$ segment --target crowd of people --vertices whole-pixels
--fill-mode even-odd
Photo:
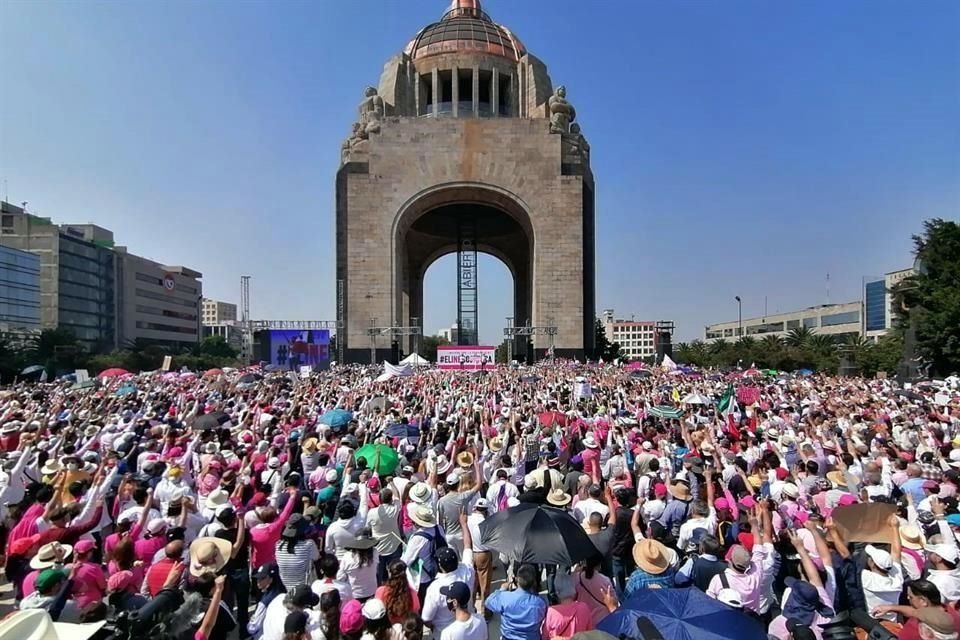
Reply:
[[[381,382],[371,367],[339,366],[307,377],[254,371],[200,375],[140,374],[83,388],[69,382],[21,383],[0,392],[0,429],[3,567],[19,609],[0,624],[0,640],[22,640],[15,630],[36,625],[38,609],[55,622],[77,624],[75,638],[149,635],[157,640],[417,640],[428,635],[438,640],[564,640],[597,627],[649,589],[694,589],[738,612],[775,640],[825,638],[837,626],[883,627],[901,639],[948,640],[960,637],[960,548],[960,392],[957,378],[903,387],[892,381],[750,372],[688,371],[555,362],[531,368],[499,367],[481,372],[423,370]],[[523,563],[490,544],[486,519],[530,503],[566,512],[588,536],[596,551],[573,566]],[[716,404],[735,390],[742,402]],[[861,514],[853,525],[843,512]]]

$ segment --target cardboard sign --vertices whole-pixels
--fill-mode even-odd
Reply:
[[[857,504],[838,507],[832,511],[831,516],[845,542],[892,543],[892,536],[896,534],[888,522],[891,514],[896,513],[896,506],[891,504],[877,503],[873,504]]]
[[[299,375],[302,377],[309,377],[312,373],[313,370],[311,365],[301,365],[300,368]]]
[[[172,356],[168,355],[164,357],[163,362],[161,369],[164,371],[169,371],[172,365]]]

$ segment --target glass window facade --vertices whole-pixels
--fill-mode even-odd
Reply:
[[[26,332],[39,331],[41,327],[40,300],[40,256],[31,253],[0,246],[0,324],[12,332]]]
[[[821,317],[821,326],[826,327],[852,323],[860,323],[860,314],[858,310],[849,312],[826,315]]]
[[[58,326],[71,332],[79,339],[92,344],[88,346],[110,346],[114,344],[116,327],[115,308],[115,255],[112,250],[61,234],[59,256],[59,273]]]
[[[815,317],[810,318],[804,318],[802,322],[803,322],[803,327],[810,329],[819,327],[819,319]]]
[[[786,328],[788,331],[794,329],[798,329],[800,326],[800,320],[799,319],[795,320],[786,320]]]
[[[884,280],[874,281],[865,284],[865,318],[867,331],[874,331],[886,329],[886,286]]]

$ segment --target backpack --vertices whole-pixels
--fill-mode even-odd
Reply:
[[[435,526],[431,531],[418,531],[413,535],[423,537],[428,541],[426,546],[427,552],[426,556],[421,555],[419,558],[421,562],[421,569],[432,581],[440,571],[437,560],[437,550],[448,546],[444,537],[440,534],[439,527]]]
[[[755,611],[746,607],[741,607],[739,610],[754,620],[762,624],[763,624],[763,618]],[[723,589],[730,589],[729,582],[726,573],[726,568],[718,574]]]
[[[498,493],[497,500],[497,512],[506,511],[508,507],[508,500],[506,486],[506,481],[501,486]]]

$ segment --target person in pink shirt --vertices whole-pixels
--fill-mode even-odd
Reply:
[[[91,605],[100,601],[106,593],[107,584],[101,565],[94,563],[91,559],[95,546],[94,542],[89,539],[80,539],[74,548],[75,562],[73,577],[73,587],[72,596],[79,609],[85,609]]]
[[[143,537],[134,540],[134,552],[136,561],[142,562],[145,567],[149,568],[156,553],[166,545],[166,534],[167,522],[161,518],[154,518],[147,525]]]
[[[583,472],[590,476],[594,484],[600,484],[601,480],[601,473],[599,461],[600,457],[600,446],[592,433],[588,433],[583,441],[585,448],[581,455],[583,463]]]
[[[577,633],[592,630],[594,626],[593,613],[590,607],[585,603],[577,600],[577,589],[572,577],[568,575],[558,574],[555,580],[554,587],[559,604],[548,607],[542,627],[542,640],[550,640],[570,637]]]
[[[255,526],[249,530],[251,551],[251,565],[258,567],[268,563],[275,562],[275,548],[284,527],[291,514],[296,503],[297,488],[288,486],[287,491],[289,496],[282,512],[276,517],[276,510],[272,507],[265,508],[260,516],[263,523]]]

